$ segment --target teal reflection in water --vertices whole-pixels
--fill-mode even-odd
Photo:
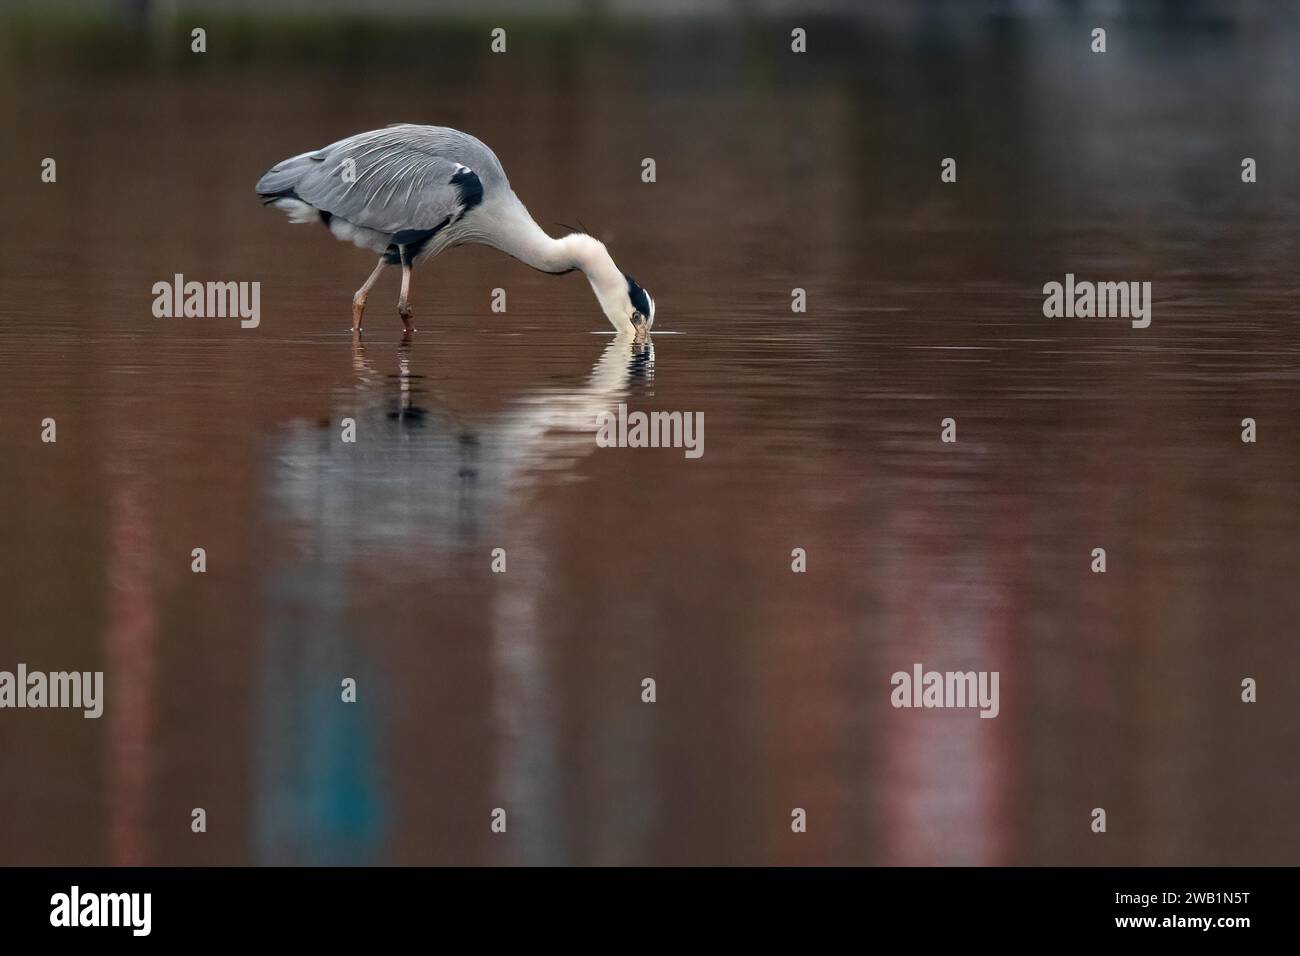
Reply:
[[[258,863],[321,865],[374,863],[383,839],[384,803],[376,753],[383,730],[372,703],[380,698],[377,681],[355,657],[344,627],[347,578],[326,564],[313,562],[280,571],[267,585],[269,616],[255,731],[257,759],[255,832]],[[343,702],[341,682],[346,676],[357,679],[357,702]]]

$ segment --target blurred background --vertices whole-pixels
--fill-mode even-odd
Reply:
[[[105,716],[94,722],[73,711],[0,711],[0,864],[1295,864],[1300,858],[1296,621],[1300,613],[1300,351],[1296,344],[1300,9],[1264,3],[615,3],[159,3],[9,2],[0,16],[0,292],[0,668],[104,670]],[[555,234],[581,221],[657,299],[656,335],[646,349],[613,342],[582,276],[545,277],[488,248],[455,248],[414,273],[415,340],[401,343],[393,273],[371,295],[363,344],[350,337],[350,297],[374,265],[369,255],[259,206],[252,185],[278,160],[393,121],[455,126],[490,144],[537,221]],[[705,451],[601,449],[570,421],[617,405],[705,413]],[[1001,714],[891,709],[889,675],[912,666],[1001,672]],[[1153,282],[1153,325],[1139,332],[1122,319],[1044,319],[1041,287],[1070,271],[1082,279]],[[261,282],[261,321],[153,318],[153,283],[187,279]],[[1259,703],[1240,703],[1242,678],[1259,680]],[[942,418],[957,419],[958,443],[938,442]],[[357,444],[338,441],[341,418],[358,421]],[[493,807],[508,810],[507,834],[488,831]],[[958,182],[940,183],[942,158],[958,160]],[[358,680],[357,703],[340,703],[342,678]],[[1092,808],[1107,809],[1108,833],[1090,832]],[[506,549],[508,573],[490,573],[491,549]],[[193,807],[207,810],[208,833],[190,833]],[[1107,574],[1089,572],[1094,547],[1107,549]],[[808,833],[790,832],[793,807],[808,811]],[[807,549],[808,573],[790,573],[794,547]],[[1242,157],[1257,160],[1258,183],[1242,184]],[[40,443],[43,418],[57,420],[57,444]],[[1239,440],[1245,416],[1258,421],[1258,443]],[[640,702],[642,678],[657,680],[657,703]],[[1107,29],[1107,53],[1090,52],[1093,28]],[[790,51],[793,28],[807,30],[807,54]],[[191,573],[193,548],[207,549],[207,573]],[[507,53],[490,52],[493,28],[507,30]],[[807,290],[807,313],[790,312],[793,288]],[[508,290],[508,312],[489,311],[496,287]]]

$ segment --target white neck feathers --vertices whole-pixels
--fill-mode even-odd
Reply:
[[[519,204],[520,215],[510,231],[508,243],[501,243],[498,247],[538,271],[558,274],[577,269],[585,274],[602,309],[616,328],[631,327],[624,315],[628,292],[627,281],[602,242],[585,233],[571,233],[559,239],[550,237],[532,219],[523,206]]]

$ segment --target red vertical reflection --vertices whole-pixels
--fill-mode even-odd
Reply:
[[[901,709],[888,711],[883,752],[881,814],[884,863],[898,865],[1005,865],[1013,854],[1010,796],[1014,771],[1010,738],[1013,731],[1007,705],[1013,681],[1015,609],[1012,600],[1013,565],[994,556],[1015,556],[1015,534],[1005,541],[1006,533],[990,527],[980,549],[950,537],[920,510],[910,510],[897,516],[903,525],[896,540],[915,542],[901,556],[895,580],[907,583],[891,590],[888,618],[895,638],[889,658],[892,669],[911,673],[914,663],[921,663],[926,671],[999,671],[1001,712],[995,719],[980,718],[977,708],[951,710]],[[882,685],[882,695],[893,689]]]
[[[144,833],[148,787],[151,771],[151,739],[153,726],[156,619],[152,593],[151,534],[147,513],[141,502],[146,497],[137,456],[110,462],[109,474],[113,485],[110,500],[107,621],[105,636],[105,708],[109,726],[108,765],[109,864],[131,866],[147,863],[148,852]]]

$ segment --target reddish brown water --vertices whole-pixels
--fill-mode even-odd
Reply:
[[[106,713],[0,710],[0,863],[1297,863],[1300,618],[1300,348],[1296,344],[1297,180],[1296,65],[1283,36],[1146,30],[1102,69],[1062,26],[1003,27],[974,35],[891,41],[842,29],[810,63],[764,47],[760,28],[651,35],[641,54],[562,32],[502,58],[458,53],[442,34],[359,28],[262,49],[257,32],[231,32],[238,52],[170,63],[138,38],[11,37],[0,96],[7,138],[0,313],[0,666],[105,671]],[[491,144],[540,223],[584,221],[658,300],[652,348],[614,344],[581,276],[545,277],[487,248],[458,249],[415,272],[415,341],[401,345],[393,274],[373,294],[363,349],[348,334],[350,296],[372,266],[367,255],[257,205],[251,185],[277,159],[398,119],[461,126]],[[705,414],[705,451],[605,449],[560,421],[620,403]],[[1064,275],[1154,282],[1154,323],[1140,332],[1121,319],[1044,319],[1040,288]],[[891,709],[890,674],[912,667],[1001,672],[1001,715]],[[173,277],[261,283],[261,323],[152,317],[152,284]],[[1253,151],[1266,175],[1245,187],[1236,170]],[[960,156],[959,183],[939,184],[939,158]],[[384,64],[426,50],[415,76]],[[43,156],[57,158],[58,183],[38,182]],[[1242,678],[1259,680],[1259,703],[1240,702]],[[958,443],[939,443],[942,418],[957,419]],[[508,810],[508,833],[489,832],[492,808]],[[808,313],[790,313],[792,288],[807,289]],[[1094,806],[1108,810],[1108,833],[1089,831]],[[343,417],[357,420],[356,445],[338,440]],[[1259,442],[1239,441],[1245,416],[1258,420]],[[208,833],[190,833],[193,807],[207,810]],[[793,807],[807,809],[808,833],[790,832]],[[1094,547],[1107,549],[1107,574],[1089,572]],[[506,549],[508,573],[491,574],[491,549]],[[794,547],[807,549],[808,573],[790,573]],[[357,703],[339,701],[344,677],[358,680]],[[508,290],[507,314],[488,309],[496,287]],[[639,180],[645,156],[657,159],[657,183]],[[57,420],[57,444],[39,441],[45,417]],[[190,571],[195,547],[207,549],[207,573]],[[644,677],[657,681],[657,703],[640,701]]]

